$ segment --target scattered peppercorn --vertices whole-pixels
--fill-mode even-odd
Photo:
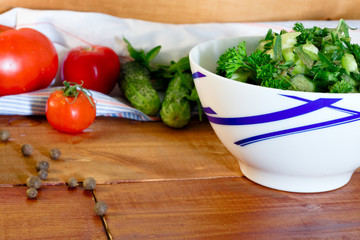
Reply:
[[[61,155],[61,151],[59,149],[55,148],[54,148],[50,150],[50,158],[53,160],[57,160],[59,159]]]
[[[29,188],[32,188],[39,189],[41,185],[41,179],[37,176],[31,176],[27,179],[26,184]]]
[[[36,197],[38,193],[37,189],[33,188],[29,188],[26,190],[26,194],[28,198],[32,199]]]
[[[42,180],[46,180],[48,176],[48,172],[45,170],[40,170],[38,173],[38,177]]]
[[[47,171],[49,167],[49,163],[46,161],[39,161],[38,163],[37,161],[36,167],[37,171],[43,170]]]
[[[0,130],[0,137],[1,141],[5,142],[9,139],[10,135],[9,131],[5,130]]]
[[[94,190],[96,186],[96,182],[94,178],[93,177],[90,177],[86,178],[83,182],[83,186],[85,190]]]
[[[104,215],[108,209],[108,205],[104,202],[103,201],[99,201],[95,203],[94,209],[95,213],[100,216]]]
[[[22,154],[27,157],[29,157],[33,152],[33,147],[29,144],[24,144],[23,146],[22,144],[21,150]]]
[[[68,186],[72,188],[75,188],[78,184],[77,179],[74,177],[70,177],[68,180]]]

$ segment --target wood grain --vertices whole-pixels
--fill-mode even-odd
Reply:
[[[143,181],[169,179],[206,178],[229,176],[242,176],[237,160],[228,152],[218,139],[207,121],[200,122],[195,118],[186,129],[172,129],[166,126],[161,122],[139,122],[116,118],[97,118],[95,122],[86,132],[75,135],[61,133],[51,127],[44,117],[0,116],[0,129],[8,129],[11,134],[10,141],[5,144],[0,142],[0,166],[2,170],[0,177],[0,185],[11,185],[24,184],[29,175],[37,175],[35,167],[36,163],[43,160],[49,161],[50,165],[48,178],[44,184],[63,184],[73,175],[80,181],[87,177],[92,176],[100,183],[113,183],[127,181]],[[33,155],[29,157],[22,156],[20,149],[22,145],[27,143],[32,145],[34,149]],[[62,153],[61,158],[56,161],[49,159],[49,151],[53,148],[59,148]]]
[[[136,1],[120,0],[90,0],[84,1],[62,0],[0,0],[0,13],[15,7],[22,7],[34,9],[71,10],[90,12],[99,12],[123,18],[132,18],[158,22],[173,23],[226,22],[263,21],[309,20],[320,20],[345,18],[346,19],[356,19],[360,18],[360,13],[357,7],[360,3],[360,0],[348,0],[344,1],[330,0],[304,0],[300,2],[296,0],[279,1],[267,0],[244,0],[240,1],[236,0],[199,0],[195,1],[191,0],[140,0]]]
[[[75,190],[70,190],[66,187],[56,186],[58,187],[42,187],[39,191],[37,199],[27,199],[25,192],[27,187],[0,187],[0,239],[12,240],[15,239],[31,240],[36,239],[60,239],[87,240],[91,239],[96,240],[107,240],[106,235],[100,219],[94,212],[93,208],[95,203],[91,192],[85,191],[80,187]]]
[[[304,194],[288,193],[269,189],[251,182],[243,177],[212,179],[119,184],[110,186],[99,186],[96,191],[97,198],[108,203],[109,207],[106,217],[110,230],[115,239],[229,239],[265,239],[269,240],[302,239],[357,239],[360,235],[360,173],[356,173],[350,183],[338,190],[317,194]]]

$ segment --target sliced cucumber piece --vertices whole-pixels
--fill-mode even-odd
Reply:
[[[318,52],[319,54],[319,50],[316,46],[309,42],[308,42],[302,46],[303,51],[309,55],[312,60],[317,60],[319,59]]]
[[[294,90],[308,92],[315,92],[315,85],[309,78],[302,74],[298,74],[296,75],[290,79],[292,86],[290,89],[290,90]]]
[[[285,49],[294,47],[297,42],[297,36],[298,36],[302,33],[298,32],[289,32],[281,35],[281,45],[283,50]]]
[[[349,75],[350,72],[359,73],[358,66],[354,56],[353,55],[349,53],[345,53],[341,60],[341,65],[344,69],[345,68],[346,71]]]
[[[298,58],[295,62],[295,65],[292,71],[292,74],[295,75],[300,74],[304,74],[306,70],[306,68],[302,61],[299,59]]]
[[[264,40],[262,41],[261,41],[256,49],[257,50],[264,51],[265,49],[265,45],[269,43],[270,42],[272,41],[270,40]]]
[[[251,72],[249,71],[237,70],[237,72],[236,70],[234,74],[233,72],[233,74],[230,79],[231,79],[241,82],[247,82],[248,78],[251,76]]]
[[[265,52],[265,53],[270,55],[270,56],[273,60],[275,55],[274,54],[274,50],[272,49],[270,49]]]
[[[282,51],[283,56],[285,60],[286,61],[290,61],[295,62],[295,59],[294,48],[288,48],[283,50]]]

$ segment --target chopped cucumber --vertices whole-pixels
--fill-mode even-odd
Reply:
[[[312,60],[317,60],[319,59],[318,52],[319,54],[319,49],[313,44],[309,42],[308,42],[302,46],[303,51],[307,54],[309,55]]]
[[[294,90],[308,92],[314,92],[315,90],[315,85],[309,78],[302,74],[298,74],[296,75],[290,79],[292,86],[290,89],[290,90]]]
[[[358,66],[354,56],[353,55],[349,53],[345,53],[341,60],[341,64],[343,68],[345,68],[346,71],[349,75],[350,72],[359,73]]]
[[[270,55],[270,56],[273,60],[275,55],[274,53],[274,50],[272,49],[270,49],[265,52],[265,53]]]
[[[240,50],[233,48],[228,49],[220,58],[218,62],[219,66],[217,72],[221,74],[235,73],[233,77],[234,80],[247,82],[273,88],[288,90],[287,89],[310,92],[331,92],[335,93],[360,92],[360,44],[352,43],[349,30],[353,30],[341,19],[336,29],[332,28],[323,28],[317,27],[307,28],[301,23],[296,23],[291,33],[283,29],[280,33],[275,33],[270,29],[263,40],[259,42],[257,50],[249,55],[246,53],[246,48],[245,41]]]
[[[295,62],[295,59],[294,48],[288,48],[283,50],[282,51],[283,56],[285,60],[286,61],[290,61]]]
[[[302,61],[299,59],[298,58],[295,62],[295,65],[292,71],[292,74],[295,75],[300,74],[304,74],[306,70],[306,68]]]
[[[294,47],[297,42],[297,36],[298,36],[302,33],[298,32],[289,32],[281,35],[281,45],[283,50],[285,49]]]
[[[326,42],[325,42],[323,46],[322,47],[322,52],[325,54],[330,54],[337,50],[341,49],[340,48],[339,46],[336,46],[332,44],[330,44]]]
[[[257,48],[255,49],[258,50],[262,51],[266,50],[265,47],[265,45],[269,43],[270,42],[272,41],[270,40],[263,40],[262,42],[261,40]]]
[[[235,80],[241,82],[246,82],[251,75],[251,72],[249,71],[237,70],[231,77],[230,79]]]

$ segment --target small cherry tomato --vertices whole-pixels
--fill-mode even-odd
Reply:
[[[96,115],[96,106],[94,101],[92,97],[88,94],[87,89],[82,88],[79,84],[72,85],[66,81],[64,82],[65,88],[62,90],[57,90],[52,93],[49,97],[47,101],[46,108],[46,117],[50,125],[56,129],[62,132],[71,133],[79,133],[90,126],[94,122]]]
[[[78,47],[70,50],[63,59],[61,66],[61,80],[81,84],[83,81],[83,87],[88,89],[97,91],[105,94],[109,94],[115,86],[118,80],[120,73],[120,61],[118,56],[111,48],[97,45],[90,47]]]
[[[17,94],[32,91],[39,89],[48,87],[56,76],[58,68],[58,56],[55,48],[51,41],[44,35],[38,31],[30,28],[13,29],[9,27],[0,26],[0,96],[5,95]]]

